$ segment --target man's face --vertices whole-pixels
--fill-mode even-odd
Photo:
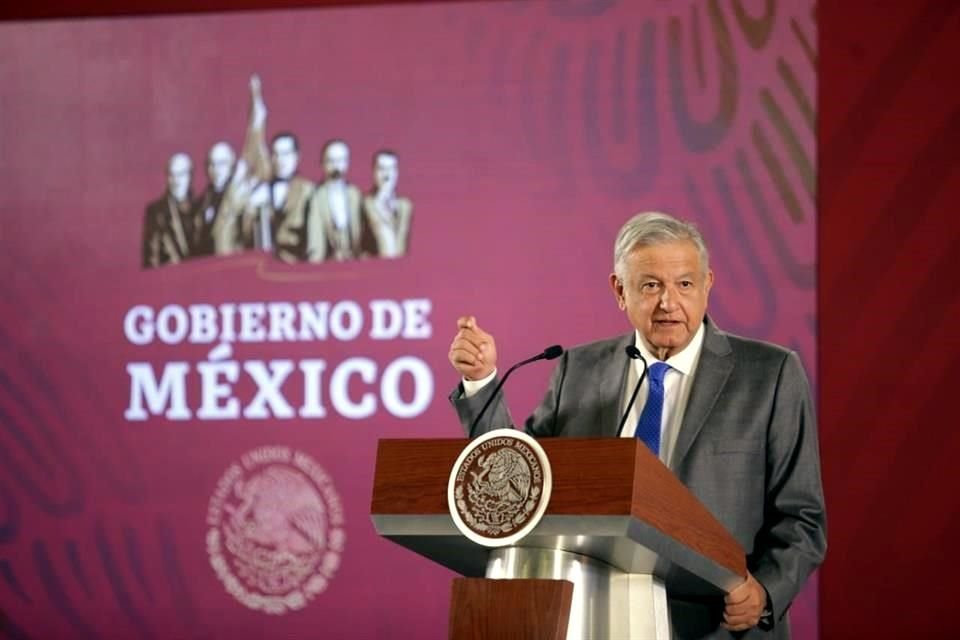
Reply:
[[[344,177],[349,165],[349,151],[346,145],[340,142],[336,142],[329,145],[325,150],[323,160],[325,175],[327,179],[339,179]]]
[[[178,201],[182,201],[186,200],[191,186],[192,170],[192,165],[190,160],[186,155],[178,154],[172,157],[168,165],[167,182],[168,192]]]
[[[377,156],[374,168],[374,184],[379,189],[386,189],[392,191],[395,189],[398,178],[398,161],[395,156],[388,154],[381,154]]]
[[[226,144],[218,143],[211,148],[208,158],[208,163],[207,167],[208,177],[210,182],[218,192],[223,190],[230,177],[233,166],[234,155],[231,149]]]
[[[702,323],[706,311],[709,293],[713,283],[713,271],[704,271],[697,249],[693,242],[685,240],[635,248],[626,258],[626,279],[622,283],[615,274],[611,274],[610,282],[621,310],[625,311],[631,323],[642,335],[648,349],[663,361],[687,346]]]
[[[288,137],[281,137],[274,141],[272,147],[272,153],[271,157],[273,170],[275,177],[286,180],[292,178],[297,169],[299,156],[292,138]]]

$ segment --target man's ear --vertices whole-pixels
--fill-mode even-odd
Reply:
[[[623,284],[619,277],[615,273],[611,273],[609,277],[610,285],[620,310],[625,310],[626,306],[624,295],[624,289]]]

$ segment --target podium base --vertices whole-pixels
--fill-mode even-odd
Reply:
[[[561,550],[515,547],[491,550],[485,577],[491,579],[514,579],[521,578],[567,580],[574,584],[566,640],[592,640],[598,638],[613,638],[655,640],[669,640],[671,634],[666,594],[662,581],[651,575],[626,573],[589,557]]]
[[[573,586],[569,581],[547,579],[515,579],[499,580],[476,578],[458,578],[453,581],[452,587],[449,630],[448,640],[565,640]]]

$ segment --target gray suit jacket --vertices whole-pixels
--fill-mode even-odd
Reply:
[[[731,532],[747,552],[748,569],[767,590],[776,621],[769,633],[754,627],[748,634],[731,634],[720,628],[723,604],[721,599],[694,602],[670,595],[671,617],[675,635],[681,638],[789,638],[788,607],[808,576],[822,562],[826,549],[826,525],[815,418],[807,379],[796,353],[771,344],[741,338],[721,331],[707,317],[703,346],[671,465],[673,472]],[[634,333],[569,349],[554,370],[545,399],[525,422],[525,431],[537,437],[615,437],[624,399],[628,361],[623,349],[634,342]],[[493,382],[467,400],[460,386],[450,398],[467,430],[494,388]],[[495,428],[515,424],[502,397],[494,400],[470,438]]]

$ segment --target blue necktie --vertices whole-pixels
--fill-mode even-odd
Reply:
[[[659,455],[662,413],[664,398],[664,375],[671,367],[663,362],[655,362],[650,368],[648,373],[649,393],[637,425],[635,436],[643,441],[655,455]]]

